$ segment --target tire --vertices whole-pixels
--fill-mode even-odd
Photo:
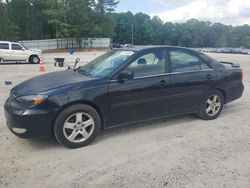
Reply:
[[[211,90],[202,101],[198,115],[201,119],[206,120],[212,120],[217,118],[221,113],[223,109],[224,102],[224,98],[221,92],[217,90]]]
[[[29,61],[30,63],[35,64],[39,64],[40,62],[40,58],[36,55],[32,55],[31,57],[30,55]]]
[[[78,105],[73,105],[63,110],[57,117],[54,124],[54,129],[53,129],[56,140],[61,144],[69,148],[78,148],[86,146],[90,144],[96,137],[99,133],[101,129],[101,121],[100,117],[98,113],[95,109],[88,105],[82,104],[76,104]]]

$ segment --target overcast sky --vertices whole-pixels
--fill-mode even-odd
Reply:
[[[246,24],[250,24],[250,0],[121,0],[117,8],[117,12],[125,12],[130,11],[134,13],[141,12],[149,14],[151,16],[157,15],[165,22],[169,21],[174,22],[182,22],[188,19],[195,18],[201,20],[216,22],[220,22],[226,24],[239,25]]]

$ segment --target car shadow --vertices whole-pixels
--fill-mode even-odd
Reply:
[[[146,129],[148,131],[155,129],[159,129],[166,126],[174,126],[178,124],[188,123],[189,122],[191,123],[196,120],[199,120],[196,116],[195,114],[188,114],[184,115],[181,115],[154,120],[141,122],[142,123],[135,123],[118,127],[116,127],[101,131],[100,135],[90,144],[93,145],[98,144],[102,142],[103,141],[110,139],[114,135],[116,136],[128,134],[132,132],[134,133],[139,132]],[[40,139],[30,140],[29,142],[31,146],[32,147],[42,149],[48,149],[63,148],[65,147],[61,145],[53,138],[49,139]],[[233,110],[235,105],[230,105],[230,104],[225,107],[228,110],[224,111],[223,111],[222,115],[230,115],[232,112],[231,107]]]
[[[111,139],[110,138],[114,135],[121,135],[128,134],[131,132],[139,132],[143,130],[147,129],[147,131],[150,131],[154,129],[159,129],[163,127],[170,126],[176,126],[176,125],[185,123],[185,125],[186,125],[195,121],[205,121],[198,118],[196,114],[183,114],[185,115],[180,115],[169,117],[164,118],[156,120],[141,122],[143,123],[138,123],[130,124],[125,126],[117,127],[105,130],[102,131],[98,137],[94,140],[93,144],[96,144],[105,140]],[[223,116],[233,116],[238,109],[240,104],[242,110],[249,110],[248,106],[242,106],[241,104],[234,102],[233,102],[224,106],[224,110],[223,110],[221,115],[217,118],[219,118]],[[211,122],[217,120],[215,119],[216,120],[211,120]]]
[[[0,63],[0,65],[24,65],[28,64],[30,65],[34,65],[36,64],[28,63],[20,63],[12,62],[8,62],[6,63]]]
[[[123,126],[113,128],[105,130],[103,130],[93,143],[94,144],[99,143],[97,142],[102,142],[103,140],[110,139],[112,135],[121,135],[128,134],[131,132],[139,132],[146,129],[148,131],[155,129],[159,129],[163,127],[169,126],[173,126],[179,124],[190,122],[197,120],[197,118],[195,114],[185,114],[187,115],[182,115],[164,118],[159,119],[155,120],[146,121],[139,123],[135,123]]]
[[[52,136],[51,138],[43,139],[37,139],[39,138],[27,140],[27,144],[28,143],[30,147],[35,148],[41,150],[39,149],[47,150],[51,150],[57,148],[64,147],[58,143]]]
[[[181,124],[185,122],[191,122],[197,119],[194,114],[190,114],[188,115],[182,115],[178,116],[159,119],[157,120],[145,121],[141,123],[136,123],[118,127],[116,127],[101,131],[101,132],[98,136],[91,144],[93,146],[100,143],[104,140],[110,139],[113,135],[119,136],[120,135],[128,134],[131,132],[140,132],[143,128],[143,130],[147,129],[149,131],[153,129],[158,129],[162,127],[169,126],[173,126],[177,124]],[[48,139],[32,139],[27,141],[30,146],[30,147],[35,148],[41,150],[49,150],[61,148],[66,148],[57,142],[55,138],[52,137]]]

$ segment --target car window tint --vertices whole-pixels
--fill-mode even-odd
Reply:
[[[133,62],[126,68],[126,71],[131,71],[133,72],[135,77],[147,76],[161,74],[165,73],[165,50],[163,49],[157,49],[159,50],[154,50],[143,55],[138,58]]]
[[[133,51],[125,50],[115,50],[108,52],[88,63],[80,67],[80,70],[83,71],[85,70],[86,71],[94,77],[104,77],[108,76],[117,69],[133,55],[134,53]]]
[[[16,44],[12,44],[12,50],[22,50],[22,47],[20,45]]]
[[[7,43],[0,43],[0,49],[7,49],[8,51],[9,47],[9,44]]]
[[[200,61],[200,65],[202,70],[209,69],[211,68],[203,61]]]
[[[180,72],[191,71],[200,70],[200,59],[197,57],[193,55],[183,51],[179,50],[173,51],[175,50],[171,51],[170,52],[170,56],[172,67],[172,72]]]

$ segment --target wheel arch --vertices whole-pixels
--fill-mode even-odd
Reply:
[[[228,103],[227,102],[227,94],[225,90],[221,88],[214,88],[217,90],[220,92],[221,92],[222,95],[224,100],[224,104]]]
[[[39,56],[38,54],[30,54],[29,57],[30,59],[33,55],[34,56],[40,57]]]
[[[56,119],[61,112],[65,109],[71,106],[78,104],[83,104],[87,105],[91,107],[95,110],[96,110],[100,117],[101,121],[101,129],[103,130],[104,128],[105,118],[103,113],[99,106],[92,102],[83,100],[76,100],[78,101],[73,101],[62,106],[55,116],[53,120],[53,124],[52,129],[53,131],[54,124]]]

